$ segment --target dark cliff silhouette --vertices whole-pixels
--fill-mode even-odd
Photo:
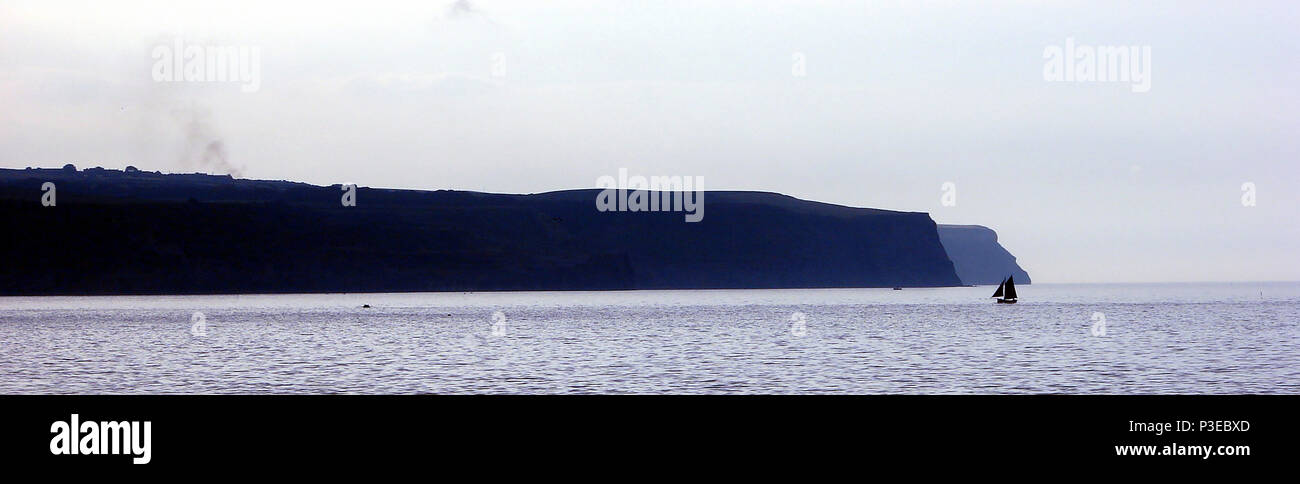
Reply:
[[[342,207],[340,186],[324,187],[292,182],[233,179],[225,176],[66,168],[0,171],[0,208],[5,244],[0,290],[4,294],[136,294],[425,291],[951,286],[961,284],[928,214],[845,207],[761,192],[705,192],[703,222],[685,223],[682,212],[598,212],[594,203],[598,190],[575,190],[526,195],[357,188],[355,207]],[[41,205],[43,182],[56,184],[56,206]]]
[[[1018,265],[1014,256],[999,244],[996,232],[986,227],[978,225],[952,225],[940,224],[938,228],[938,233],[948,255],[954,265],[957,274],[964,284],[999,284],[1009,276],[1014,276],[1019,284],[1030,284],[1031,280],[1027,272]]]

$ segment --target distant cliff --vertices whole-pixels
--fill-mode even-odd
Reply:
[[[0,294],[122,294],[430,291],[951,286],[962,283],[928,214],[845,207],[761,192],[706,192],[703,222],[685,223],[681,212],[600,212],[595,209],[596,190],[577,190],[528,195],[489,194],[472,192],[357,189],[355,208],[340,205],[341,189],[282,181],[238,180],[226,176],[162,174],[138,171],[68,169],[0,170],[0,228],[5,239]],[[41,202],[43,182],[56,184],[56,206],[44,207]]]
[[[1028,274],[1019,267],[1014,256],[999,244],[996,232],[986,227],[977,225],[938,225],[938,234],[949,257],[953,263],[958,276],[966,284],[998,284],[1008,276],[1014,275],[1016,284],[1029,284],[1031,280]]]

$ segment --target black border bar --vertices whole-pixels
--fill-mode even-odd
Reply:
[[[0,452],[4,468],[60,469],[85,467],[132,472],[210,468],[228,471],[244,469],[427,469],[431,466],[580,466],[585,462],[664,466],[709,465],[896,465],[971,462],[985,465],[1021,463],[1194,469],[1223,466],[1248,468],[1286,463],[1298,455],[1296,411],[1300,396],[483,396],[198,396],[0,396],[0,410],[8,422]],[[55,455],[50,452],[51,425],[76,413],[81,421],[151,421],[150,464],[134,465],[130,455]],[[1194,446],[1249,446],[1249,456],[1117,456],[1116,445]],[[1133,422],[1175,426],[1182,420],[1197,428],[1208,422],[1219,428],[1156,432],[1135,430]],[[718,452],[745,457],[743,463],[724,459]]]

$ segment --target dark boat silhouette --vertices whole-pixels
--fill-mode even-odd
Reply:
[[[998,298],[996,302],[1000,304],[1015,304],[1017,301],[1017,295],[1014,284],[1014,276],[1010,276],[1003,281],[995,292],[991,297]]]

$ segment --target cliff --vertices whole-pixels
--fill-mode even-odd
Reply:
[[[995,231],[986,227],[977,225],[945,225],[938,225],[938,233],[942,243],[954,265],[957,274],[964,284],[998,284],[1010,275],[1014,275],[1016,284],[1028,284],[1032,281],[1026,271],[1019,267],[1014,256],[998,243],[998,237]]]
[[[0,294],[126,294],[434,291],[949,286],[961,284],[928,214],[845,207],[761,192],[705,192],[702,222],[684,223],[682,212],[598,212],[594,203],[598,190],[576,190],[526,195],[358,188],[355,207],[342,207],[340,187],[213,176],[90,169],[0,170],[0,226],[3,230],[5,270],[0,273]],[[43,182],[56,183],[56,206],[41,206]]]

